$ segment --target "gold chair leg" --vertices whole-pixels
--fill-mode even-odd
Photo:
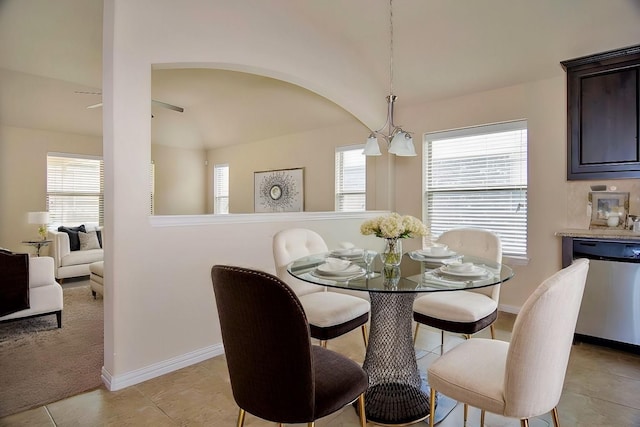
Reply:
[[[433,387],[431,387],[430,394],[430,406],[429,425],[430,427],[434,427],[435,423],[435,416],[434,418],[435,413],[435,409],[436,391]]]
[[[554,427],[560,427],[559,417],[558,414],[557,407],[554,407],[552,410],[552,415],[553,419]]]
[[[528,419],[522,419],[521,422],[521,427],[529,427]]]
[[[358,397],[358,406],[359,410],[360,426],[362,427],[366,427],[367,420],[366,419],[365,406],[364,393]]]
[[[308,427],[314,427],[315,425],[315,423],[313,422],[309,422],[308,425]]]
[[[481,410],[480,425],[482,427],[484,427],[485,415],[485,410]]]
[[[244,422],[245,417],[245,413],[244,409],[240,408],[239,411],[237,422],[237,427],[242,427]]]
[[[464,403],[464,412],[463,419],[465,426],[468,418],[468,404],[466,403]]]
[[[320,340],[320,346],[324,348],[327,348],[327,340]]]
[[[367,333],[367,329],[366,324],[363,324],[361,330],[362,330],[362,334],[365,347],[365,349],[368,345]]]
[[[413,341],[415,347],[415,344],[417,340],[418,332],[420,324],[416,322],[416,325],[414,335]]]
[[[494,324],[491,324],[490,327],[491,338],[494,339],[496,339],[495,330]]]

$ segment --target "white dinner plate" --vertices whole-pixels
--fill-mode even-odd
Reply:
[[[333,266],[329,264],[325,263],[318,266],[315,271],[320,275],[324,277],[333,276],[335,277],[346,276],[357,274],[363,271],[361,267],[355,264],[351,264],[347,267],[343,269],[337,269]]]
[[[359,248],[350,248],[346,249],[336,249],[331,251],[330,254],[331,256],[343,258],[351,258],[349,259],[359,258],[363,256],[363,249]]]
[[[483,267],[477,266],[473,266],[470,270],[466,271],[457,271],[453,269],[446,265],[445,265],[437,269],[439,273],[447,276],[460,278],[471,279],[476,279],[485,277],[490,273]]]
[[[444,262],[457,259],[462,256],[455,253],[455,252],[451,255],[444,257],[437,257],[424,255],[418,252],[421,251],[410,251],[409,254],[410,258],[416,261],[430,262],[439,263],[446,263]]]
[[[317,269],[311,271],[310,274],[318,278],[337,281],[342,281],[349,280],[360,277],[364,276],[366,272],[362,267],[354,266],[358,268],[350,271],[348,274],[342,274],[343,272],[340,272],[341,274],[331,273],[324,273]]]
[[[436,254],[432,252],[430,248],[426,248],[424,249],[415,251],[417,254],[423,257],[433,258],[436,259],[449,258],[456,255],[458,254],[454,251],[448,249],[441,253]]]

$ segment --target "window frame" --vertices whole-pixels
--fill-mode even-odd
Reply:
[[[47,152],[46,187],[46,206],[51,218],[50,227],[62,225],[69,226],[75,226],[83,224],[91,226],[102,226],[104,222],[104,162],[102,157],[98,156],[70,153]],[[87,187],[96,186],[96,182],[85,182],[85,191],[75,191],[67,189],[52,189],[52,187],[59,186],[64,187],[74,180],[68,177],[73,173],[73,169],[65,172],[60,172],[55,177],[51,170],[56,167],[63,168],[71,168],[75,162],[76,173],[83,160],[87,161],[83,167],[91,172],[91,167],[95,168],[96,164],[90,164],[98,161],[99,175],[98,191],[91,191],[86,189]],[[97,198],[97,212],[89,215],[78,213],[78,209],[64,209],[64,198],[77,198],[77,200],[67,200],[76,204],[84,199]],[[57,166],[52,159],[67,159],[57,161]],[[57,209],[56,204],[62,207]]]
[[[367,164],[366,157],[362,152],[364,149],[364,143],[355,145],[339,146],[335,148],[335,163],[334,176],[335,180],[334,189],[334,210],[337,212],[357,212],[366,211],[366,207],[367,197],[366,193],[367,183]],[[344,178],[345,174],[344,161],[344,153],[347,152],[355,154],[357,152],[362,158],[362,166],[357,166],[363,168],[362,172],[362,180],[361,189],[354,191],[344,191]],[[362,209],[341,209],[343,202],[345,196],[356,197],[363,196]]]
[[[516,211],[506,216],[515,222],[507,230],[504,226],[505,222],[501,221],[501,226],[492,228],[490,223],[495,221],[477,220],[477,224],[473,224],[473,219],[464,220],[464,215],[457,218],[463,222],[454,222],[448,228],[475,226],[489,229],[497,233],[503,241],[503,258],[511,263],[516,264],[526,263],[529,257],[528,238],[528,225],[529,221],[528,206],[528,123],[526,119],[513,121],[489,124],[443,131],[426,133],[423,136],[423,151],[422,168],[423,180],[422,203],[423,219],[432,233],[432,239],[437,239],[439,233],[433,233],[429,211],[433,206],[429,206],[430,194],[438,194],[452,196],[463,194],[475,194],[482,197],[481,192],[488,192],[499,201],[501,196],[516,206]],[[504,133],[513,131],[525,131],[519,142],[519,149],[510,152],[512,156],[523,156],[518,159],[499,163],[503,168],[520,163],[519,172],[519,183],[499,185],[490,185],[486,183],[475,188],[451,187],[447,190],[444,186],[438,191],[430,190],[429,178],[431,165],[430,157],[431,153],[430,144],[434,142],[453,139]],[[505,210],[497,208],[494,213],[504,214]],[[480,170],[487,171],[490,165]],[[518,224],[523,222],[524,229]],[[489,159],[490,154],[484,156]],[[464,156],[459,159],[464,161]],[[515,234],[510,233],[515,229]],[[465,200],[473,200],[472,197]],[[447,216],[446,211],[443,216]]]
[[[223,215],[229,214],[229,178],[230,168],[228,163],[221,163],[219,164],[214,164],[213,169],[213,213]],[[219,196],[218,194],[219,189],[218,184],[218,171],[226,168],[226,195]],[[226,211],[220,211],[220,200],[226,200]]]

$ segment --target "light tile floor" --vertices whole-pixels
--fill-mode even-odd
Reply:
[[[235,426],[238,410],[232,398],[225,359],[220,356],[143,383],[115,392],[109,392],[103,387],[50,404],[0,419],[0,426]],[[562,397],[559,406],[561,426],[640,427],[640,356],[585,344],[573,345]],[[440,332],[421,326],[417,344],[420,368],[424,368],[439,355]],[[356,331],[329,342],[329,347],[359,362],[363,361],[365,353],[360,331]],[[358,419],[352,407],[346,408],[317,422],[316,426],[354,427],[358,425]],[[498,339],[509,340],[514,315],[502,314],[496,323]],[[463,426],[462,404],[458,404],[454,410],[440,423],[440,427]],[[487,413],[485,424],[489,427],[520,426],[519,421]],[[271,426],[276,425],[247,414],[245,426]],[[468,426],[479,426],[479,410],[470,407]],[[552,425],[549,415],[531,421],[531,427],[544,427]],[[462,341],[461,337],[446,334],[445,350]],[[479,336],[488,336],[488,332],[481,332]]]

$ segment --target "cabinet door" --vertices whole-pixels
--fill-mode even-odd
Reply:
[[[605,59],[596,57],[563,62],[567,70],[568,132],[568,169],[567,176],[568,180],[595,179],[640,178],[640,147],[638,137],[640,119],[639,102],[640,54],[629,55],[626,50],[624,55],[613,56],[610,52]]]

